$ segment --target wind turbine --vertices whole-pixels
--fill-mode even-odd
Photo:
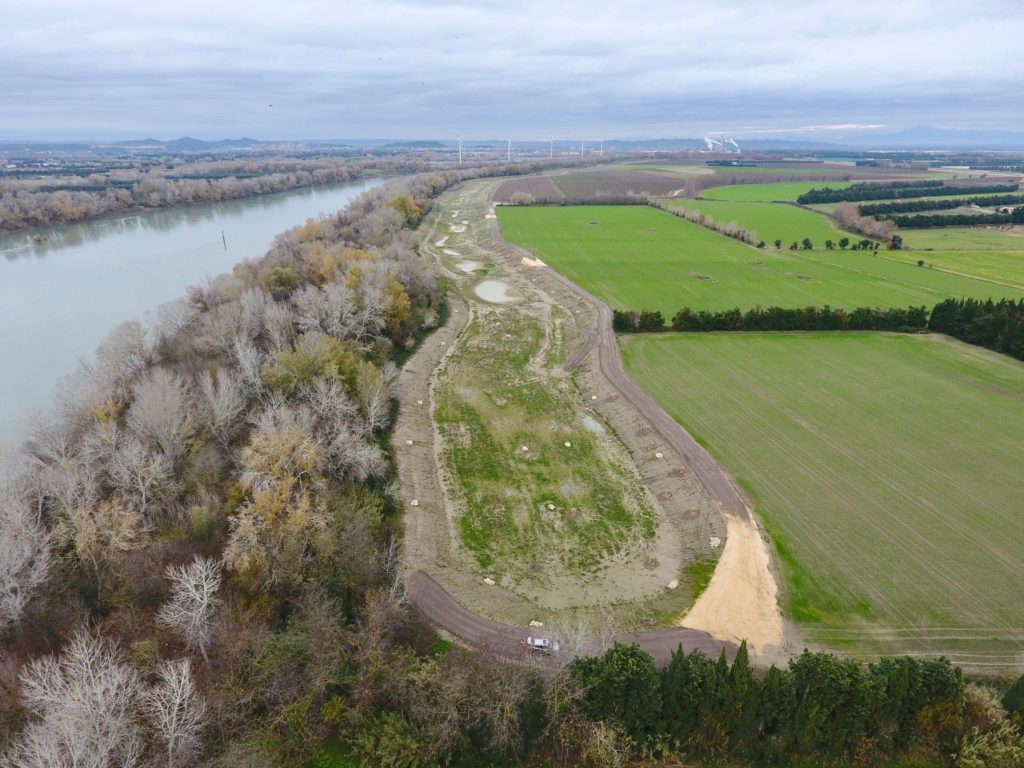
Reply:
[[[553,159],[553,134],[550,138],[549,157]]]
[[[603,139],[604,138],[600,139],[600,146],[599,155],[603,157]]]
[[[458,137],[458,152],[459,166],[463,165],[462,164],[462,141],[461,137]]]
[[[511,162],[511,148],[512,144],[511,139],[507,139],[507,162]]]

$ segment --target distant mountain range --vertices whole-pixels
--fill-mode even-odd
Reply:
[[[995,129],[989,130],[970,130],[922,126],[887,133],[863,132],[825,140],[784,133],[778,137],[732,135],[744,149],[797,149],[824,150],[842,148],[865,150],[1024,150],[1024,131]],[[340,139],[301,139],[268,141],[244,137],[211,141],[186,136],[169,140],[150,138],[120,141],[0,141],[0,151],[79,151],[84,150],[158,152],[209,152],[268,148],[276,144],[287,143],[337,148],[403,150],[453,149],[457,144],[456,140]],[[604,149],[626,151],[662,151],[704,149],[704,138],[653,138],[605,139]],[[477,147],[500,148],[506,145],[506,139],[466,140],[462,141],[465,149]],[[513,141],[515,147],[542,150],[550,146],[549,140]],[[554,149],[562,151],[579,147],[581,139],[554,139]],[[597,149],[599,142],[592,139],[584,141],[587,149]]]

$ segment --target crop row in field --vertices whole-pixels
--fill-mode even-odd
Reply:
[[[1024,463],[1024,364],[949,340],[892,335],[815,333],[811,334],[700,334],[635,337],[624,343],[624,358],[631,373],[675,418],[696,434],[735,476],[767,524],[782,566],[786,609],[813,642],[870,652],[943,652],[970,664],[1012,665],[1024,649],[1024,602],[1019,599],[1019,566],[1024,548],[1024,488],[1018,475]]]
[[[549,265],[619,309],[658,309],[669,316],[682,307],[724,309],[774,305],[792,307],[827,304],[835,307],[931,305],[952,295],[979,298],[1019,296],[1020,290],[876,256],[861,251],[797,252],[755,249],[662,211],[644,206],[504,207],[498,210],[504,237],[532,251]]]

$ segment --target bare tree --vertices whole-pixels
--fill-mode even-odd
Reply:
[[[330,282],[319,288],[309,285],[291,297],[297,311],[297,323],[302,332],[320,331],[338,338],[347,338],[355,333],[358,312],[354,293],[346,284],[338,282]]]
[[[159,450],[173,462],[180,458],[184,451],[185,441],[191,434],[193,427],[186,386],[180,375],[162,368],[156,368],[137,381],[134,387],[134,400],[127,416],[128,425],[136,435]]]
[[[49,535],[28,503],[9,490],[0,489],[0,631],[16,623],[33,595],[49,576],[52,559]]]
[[[37,716],[14,739],[3,762],[4,768],[53,768],[58,765],[78,768],[133,768],[141,764],[143,751],[142,728],[136,719],[142,691],[142,684],[136,672],[123,661],[117,648],[109,642],[82,632],[74,638],[60,657],[44,657],[29,663],[22,676],[22,695],[25,706]]]
[[[198,378],[200,406],[210,431],[223,446],[228,446],[244,414],[246,406],[246,399],[238,380],[230,371],[220,369],[214,374],[205,370]]]
[[[165,753],[168,768],[191,765],[201,748],[201,732],[206,722],[206,704],[195,684],[189,659],[184,659],[177,661],[164,661],[158,669],[159,682],[145,691],[143,697],[144,705]]]
[[[221,585],[221,566],[216,560],[197,556],[188,566],[169,566],[166,573],[172,584],[170,600],[159,611],[160,622],[180,633],[189,646],[198,648],[208,666],[207,644],[212,631],[214,613],[220,603],[219,592]]]
[[[266,391],[261,375],[261,367],[264,359],[256,346],[249,341],[241,338],[236,338],[232,347],[233,356],[237,366],[238,380],[247,396],[252,397],[262,397]]]
[[[295,335],[295,329],[291,311],[287,304],[282,302],[270,302],[265,309],[264,322],[265,326],[264,330],[271,350],[276,352],[289,347],[294,343]]]
[[[136,437],[129,435],[121,441],[111,456],[108,470],[112,484],[127,497],[137,500],[140,512],[145,515],[150,503],[164,491],[169,490],[173,484],[173,469],[170,462],[164,454],[151,451]]]

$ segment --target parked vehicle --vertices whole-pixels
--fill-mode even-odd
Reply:
[[[528,637],[523,643],[525,647],[531,650],[542,653],[547,653],[558,652],[560,648],[559,644],[555,641],[546,638],[534,637]]]

